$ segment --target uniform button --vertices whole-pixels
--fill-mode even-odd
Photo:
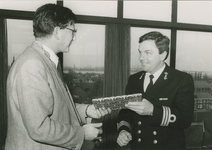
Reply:
[[[153,135],[157,135],[157,132],[155,131],[153,131]]]
[[[137,133],[140,134],[141,132],[141,130],[138,130]]]
[[[138,142],[141,142],[141,139],[139,137]]]
[[[138,125],[141,125],[141,121],[140,122],[139,120]]]
[[[157,140],[154,140],[153,143],[156,144],[157,144]]]

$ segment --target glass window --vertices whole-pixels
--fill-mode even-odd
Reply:
[[[124,1],[124,18],[140,19],[149,20],[167,21],[170,22],[171,20],[171,8],[172,4],[170,0],[166,0],[168,1]]]
[[[195,100],[196,102],[202,100],[200,99],[204,99],[208,100],[212,98],[211,93],[212,67],[211,68],[212,60],[211,58],[212,54],[212,33],[199,32],[185,31],[178,31],[177,34],[177,40],[176,61],[176,68],[180,70],[184,71],[192,75],[194,80],[195,90]],[[195,105],[194,109],[201,110],[208,110],[208,108],[201,104]]]
[[[45,1],[41,0],[43,1],[33,0],[28,1],[24,0],[7,0],[9,1],[4,0],[2,1],[0,1],[0,9],[6,9],[17,10],[30,11],[34,11],[39,7],[42,5],[46,4],[47,3],[55,3],[56,5],[56,0],[43,0]]]
[[[195,71],[208,72],[212,72],[212,66],[211,68],[212,60],[211,58],[212,54],[212,42],[211,44],[212,38],[212,33],[199,32],[183,31],[178,31],[177,34],[177,41],[176,60],[176,68],[183,71]]]
[[[211,19],[212,11],[212,1],[178,1],[178,22],[187,23],[201,24],[212,25],[212,17]]]
[[[9,19],[7,20],[8,36],[8,66],[10,67],[12,63],[13,63],[20,53],[22,53],[25,49],[27,47],[34,41],[33,28],[32,21],[24,20]]]
[[[64,0],[64,6],[69,7],[75,14],[80,15],[100,16],[113,17],[117,17],[117,1],[74,1]]]
[[[64,68],[65,79],[72,94],[75,101],[79,103],[91,103],[91,98],[103,97],[103,86],[104,64],[104,55],[105,33],[105,25],[77,24],[76,25],[77,32],[75,41],[71,45],[69,53],[64,53],[64,60],[63,64]]]
[[[133,74],[137,72],[141,71],[141,68],[139,60],[139,55],[138,51],[139,43],[138,43],[140,36],[141,36],[149,32],[154,31],[158,31],[165,35],[170,39],[171,31],[166,29],[160,29],[148,28],[144,28],[132,27],[131,30],[131,69],[130,73]],[[169,65],[170,63],[170,55],[169,55],[165,62]]]

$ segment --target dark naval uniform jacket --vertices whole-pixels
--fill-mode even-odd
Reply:
[[[165,150],[169,150],[173,149],[177,150],[181,150],[185,149],[185,140],[184,129],[189,127],[192,122],[193,118],[194,100],[194,84],[192,76],[184,72],[179,71],[172,68],[166,65],[166,67],[152,87],[150,88],[146,94],[143,89],[143,84],[145,75],[145,71],[142,71],[130,76],[127,85],[125,94],[129,94],[142,93],[143,98],[145,98],[151,102],[154,106],[153,114],[150,116],[145,116],[139,115],[133,111],[127,109],[123,109],[119,112],[118,119],[118,132],[121,132],[123,130],[129,131],[132,135],[131,150],[159,150],[157,149]]]

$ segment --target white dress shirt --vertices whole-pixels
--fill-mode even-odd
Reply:
[[[42,47],[50,56],[50,60],[56,65],[56,69],[57,68],[59,60],[58,56],[55,54],[53,50],[49,48],[45,45],[37,41],[35,42],[38,43],[38,44],[43,46]]]
[[[162,68],[161,68],[153,74],[154,78],[153,79],[153,84],[154,84],[161,74],[165,68],[165,63]],[[146,72],[144,80],[144,86],[143,84],[144,88],[143,86],[144,90],[145,92],[148,85],[150,82],[150,77],[149,77],[151,74],[147,72]]]

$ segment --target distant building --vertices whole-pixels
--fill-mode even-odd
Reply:
[[[195,104],[194,109],[200,110],[201,109],[212,110],[212,95],[210,94],[211,92],[211,86],[207,81],[201,80],[196,80],[198,81],[194,81],[195,89]]]
[[[201,80],[197,80],[199,81],[194,81],[195,88],[195,92],[199,93],[200,92],[205,92],[209,93],[211,91],[211,87],[209,83],[207,81]]]

